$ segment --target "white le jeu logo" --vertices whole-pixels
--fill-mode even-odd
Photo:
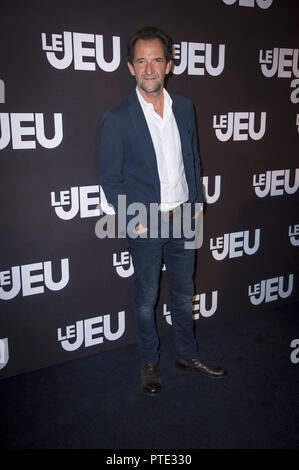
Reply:
[[[255,229],[254,242],[252,246],[249,246],[249,230],[230,233],[227,233],[222,236],[218,237],[214,240],[212,237],[210,240],[210,249],[214,258],[218,261],[222,260],[228,256],[230,258],[234,258],[243,256],[244,254],[251,255],[255,254],[258,250],[260,245],[260,228]]]
[[[285,281],[284,276],[276,277],[269,279],[260,281],[259,283],[252,285],[254,286],[249,285],[248,293],[250,300],[253,305],[258,305],[264,302],[276,301],[279,297],[284,299],[291,295],[293,288],[293,283],[294,275],[289,273],[288,280],[288,285],[285,291],[284,286]]]
[[[295,193],[298,189],[299,185],[299,169],[297,168],[293,177],[293,185],[290,184],[290,169],[275,170],[271,171],[266,171],[266,173],[256,174],[253,175],[253,185],[256,195],[261,198],[268,196],[280,196],[285,194],[285,193],[290,195]]]
[[[299,49],[283,48],[274,48],[272,49],[263,51],[262,48],[259,52],[259,62],[261,65],[261,70],[264,76],[268,78],[272,78],[277,72],[277,78],[290,78],[293,76],[299,78],[298,59],[298,53]]]
[[[193,314],[193,320],[198,320],[200,315],[204,317],[209,317],[215,314],[218,304],[218,291],[213,291],[212,296],[208,303],[207,307],[206,293],[198,294],[194,295],[193,298],[193,304],[192,308],[194,313]]]
[[[1,271],[0,274],[0,300],[10,300],[17,296],[22,288],[22,295],[27,296],[44,293],[45,286],[52,291],[57,291],[62,289],[69,283],[69,259],[61,259],[61,278],[58,282],[53,280],[52,269],[52,262],[48,261],[11,267],[11,270]],[[7,286],[12,286],[8,291],[6,288]],[[40,286],[35,284],[40,283]]]
[[[4,368],[6,365],[9,359],[9,353],[8,342],[8,338],[3,338],[1,339],[0,340],[0,369]]]
[[[0,81],[0,104],[6,103],[5,102],[5,84],[3,80],[1,78]]]
[[[232,5],[238,2],[239,6],[251,7],[255,7],[255,4],[262,9],[268,9],[272,4],[273,0],[223,0],[223,2],[227,5]]]
[[[296,117],[296,124],[298,132],[299,135],[299,114],[297,114]],[[299,80],[298,81],[299,83]]]
[[[117,257],[118,253],[113,253],[113,265],[116,269],[117,274],[121,277],[126,278],[130,276],[134,273],[134,269],[132,261],[132,259],[129,252],[125,251],[120,253],[120,258],[118,261]]]
[[[294,246],[299,246],[299,224],[293,226],[291,225],[289,226],[288,235],[289,235],[290,243]]]
[[[264,136],[266,127],[266,112],[261,112],[258,126],[256,122],[255,112],[229,112],[228,114],[220,115],[217,121],[217,116],[213,114],[213,126],[218,140],[225,142],[232,138],[235,141],[243,141],[248,140],[249,137],[254,140],[260,140]]]
[[[120,61],[120,36],[112,36],[112,47],[113,49],[111,61],[106,61],[104,51],[104,40],[102,35],[98,35],[85,33],[69,32],[66,31],[62,34],[51,34],[49,38],[46,33],[41,33],[42,41],[42,49],[46,52],[46,56],[50,64],[57,69],[65,69],[71,65],[74,60],[74,70],[96,71],[96,63],[100,69],[106,72],[113,72],[119,67]],[[87,47],[85,43],[89,43],[92,47]],[[96,59],[91,62],[90,58]],[[62,51],[64,53],[61,58]]]
[[[204,186],[206,202],[210,204],[214,203],[219,199],[221,190],[221,175],[216,175],[214,181],[214,194],[211,194],[210,189],[210,183],[211,177],[206,176],[202,178],[203,186]]]
[[[72,187],[68,190],[59,191],[58,197],[55,192],[51,192],[51,206],[55,208],[55,212],[58,217],[64,220],[68,220],[72,219],[80,212],[80,218],[95,217],[99,217],[100,213],[99,204],[100,200],[99,195],[100,189],[99,185],[90,185],[92,186]],[[92,197],[89,195],[96,193],[98,195]]]
[[[43,113],[0,113],[0,126],[1,132],[0,145],[0,149],[4,149],[8,145],[11,139],[13,149],[36,149],[36,140],[43,148],[51,149],[59,146],[63,138],[62,113],[54,113],[54,136],[49,139],[46,135],[53,134],[53,130],[45,132],[44,115]],[[31,123],[32,126],[23,125],[23,123]],[[31,139],[28,137],[37,137]]]
[[[68,352],[76,350],[83,345],[83,341],[85,347],[88,347],[103,343],[104,339],[108,341],[116,341],[124,334],[125,328],[125,311],[120,311],[118,314],[118,324],[115,331],[111,331],[111,315],[109,314],[78,321],[74,324],[66,326],[63,333],[62,328],[58,328],[58,340],[61,344],[62,348]]]
[[[125,278],[129,277],[134,274],[134,268],[131,255],[128,251],[125,251],[120,253],[120,257],[118,257],[118,253],[113,253],[113,265],[116,269],[117,274],[121,277]],[[162,271],[166,271],[166,267],[164,263],[162,266]]]
[[[213,291],[211,298],[209,301],[209,305],[207,307],[206,293],[198,294],[194,295],[192,300],[193,320],[198,320],[200,315],[204,317],[209,317],[215,314],[217,309],[218,301],[218,291]],[[171,312],[167,308],[167,304],[163,304],[163,314],[168,324],[172,326]]]
[[[212,76],[218,76],[224,71],[225,57],[225,45],[221,43],[218,47],[218,58],[215,60],[215,51],[212,53],[212,44],[206,43],[181,42],[180,44],[174,44],[174,63],[173,74],[178,75],[182,74],[187,69],[188,75],[205,75],[205,72]],[[175,62],[175,61],[180,60],[179,64]],[[217,63],[217,65],[211,65]]]

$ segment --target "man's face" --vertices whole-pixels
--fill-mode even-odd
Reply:
[[[148,95],[152,95],[160,91],[163,86],[165,76],[170,72],[171,62],[166,63],[163,44],[160,39],[156,38],[151,40],[147,40],[139,39],[135,44],[135,50],[133,64],[128,63],[129,70],[132,75],[135,76],[138,88]]]

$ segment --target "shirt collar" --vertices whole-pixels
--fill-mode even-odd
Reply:
[[[138,86],[136,86],[136,91],[138,98],[143,110],[146,111],[146,110],[154,112],[154,108],[152,104],[152,103],[147,102],[142,96],[138,89]],[[164,102],[164,110],[165,116],[167,115],[170,110],[171,112],[172,106],[172,100],[169,94],[165,88],[163,86]]]

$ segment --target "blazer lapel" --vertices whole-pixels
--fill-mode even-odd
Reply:
[[[178,128],[180,136],[181,142],[182,152],[183,158],[185,165],[187,162],[187,156],[190,152],[190,148],[189,144],[190,140],[188,137],[188,130],[183,117],[183,112],[179,107],[175,98],[175,96],[171,95],[172,101],[172,108],[173,112]]]
[[[194,167],[193,152],[192,148],[190,132],[192,132],[191,129],[189,130],[185,120],[184,119],[184,111],[177,105],[177,101],[175,96],[171,96],[173,102],[172,104],[173,112],[178,128],[180,136],[183,161],[184,164],[185,174],[189,189],[189,198],[192,198],[191,189],[194,185]]]
[[[140,104],[135,89],[128,98],[129,104],[129,112],[131,119],[132,124],[139,142],[140,150],[140,157],[145,159],[149,167],[152,172],[158,188],[160,188],[159,183],[159,179],[156,156],[150,133],[148,127],[145,117]]]

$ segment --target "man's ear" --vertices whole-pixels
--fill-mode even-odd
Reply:
[[[130,62],[127,62],[128,67],[131,74],[131,75],[135,76],[135,73],[134,68]]]
[[[167,63],[165,71],[165,75],[168,75],[172,68],[172,60],[171,60]]]

